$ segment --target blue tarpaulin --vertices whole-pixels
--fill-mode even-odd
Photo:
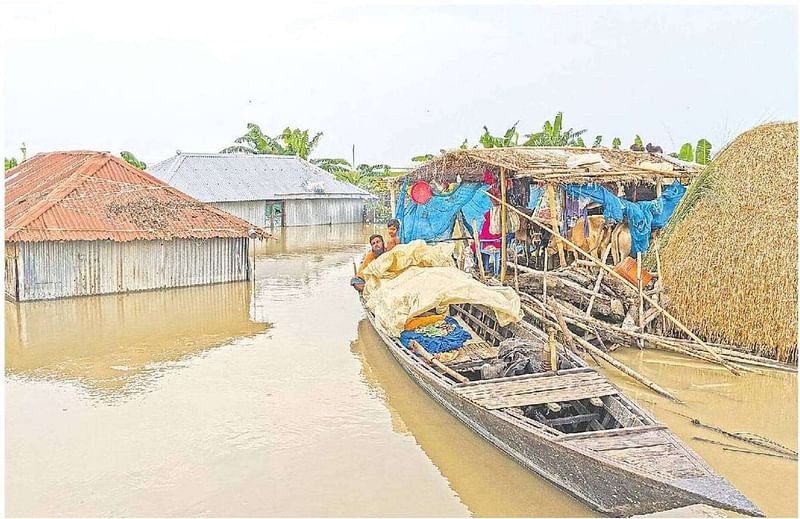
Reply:
[[[607,219],[620,224],[626,216],[631,234],[631,255],[635,256],[639,251],[643,254],[648,250],[650,235],[653,228],[661,228],[666,224],[687,188],[678,182],[674,182],[664,190],[661,196],[651,201],[632,202],[616,196],[602,186],[596,185],[566,185],[565,190],[568,195],[577,198],[588,198],[603,205],[603,217]]]
[[[445,195],[436,194],[425,204],[418,204],[407,196],[407,186],[408,182],[406,178],[400,191],[396,213],[396,218],[401,221],[400,238],[402,243],[407,243],[415,239],[422,239],[428,241],[441,240],[451,238],[456,216],[466,206],[471,217],[487,204],[492,205],[488,197],[478,191],[482,185],[477,183],[462,183],[452,193]],[[483,209],[477,219],[482,222],[484,212],[489,209]]]

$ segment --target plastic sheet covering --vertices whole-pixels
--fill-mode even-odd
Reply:
[[[603,217],[620,224],[626,216],[631,235],[631,255],[635,256],[639,251],[643,254],[648,250],[650,237],[653,228],[661,228],[666,224],[687,189],[677,181],[663,189],[662,196],[650,201],[632,202],[616,196],[602,186],[596,185],[569,185],[565,186],[566,193],[570,196],[575,197],[588,198],[603,205]]]
[[[363,274],[365,281],[364,295],[366,296],[378,286],[382,280],[393,278],[410,266],[431,267],[435,266],[446,267],[454,267],[454,262],[453,258],[454,242],[427,245],[424,240],[415,240],[409,243],[397,245],[390,251],[386,252],[373,261],[364,269]]]
[[[522,316],[519,297],[512,287],[489,287],[454,267],[421,267],[413,266],[391,279],[382,279],[374,290],[366,298],[366,307],[375,313],[377,325],[390,336],[399,337],[407,321],[412,318],[430,310],[435,310],[439,313],[444,313],[448,304],[469,303],[480,304],[493,310],[498,321],[501,326],[521,320]]]
[[[414,239],[433,240],[447,239],[451,237],[456,216],[465,204],[471,201],[481,186],[476,183],[464,183],[460,185],[451,193],[445,195],[435,194],[426,204],[416,204],[407,193],[408,178],[405,180],[400,191],[397,207],[396,216],[401,222],[400,234],[401,242],[406,243]]]

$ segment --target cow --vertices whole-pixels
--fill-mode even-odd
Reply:
[[[600,256],[607,246],[611,238],[609,230],[606,225],[605,218],[601,215],[593,215],[587,217],[588,221],[588,235],[585,233],[583,216],[577,220],[574,226],[567,234],[566,238],[586,252],[596,257]],[[558,239],[551,239],[547,249],[548,254],[553,254],[557,253]],[[564,248],[565,252],[571,252],[577,256],[577,252],[570,246],[564,243]]]
[[[611,234],[611,251],[614,265],[618,265],[622,261],[630,255],[632,246],[632,241],[629,227],[628,227],[627,221],[616,226]]]

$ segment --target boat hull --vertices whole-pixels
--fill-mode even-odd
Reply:
[[[553,436],[549,436],[546,427],[540,429],[501,410],[489,410],[459,395],[435,372],[375,326],[373,315],[367,310],[369,320],[391,354],[408,375],[435,400],[467,426],[525,467],[568,492],[594,509],[605,514],[622,517],[650,513],[700,503],[734,510],[752,515],[762,515],[759,510],[725,482],[744,501],[738,505],[706,498],[690,489],[681,488],[669,482],[641,474],[592,455],[588,451],[575,448]]]

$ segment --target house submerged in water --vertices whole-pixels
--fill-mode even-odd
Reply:
[[[266,228],[337,224],[362,222],[365,201],[374,197],[370,193],[349,183],[336,180],[332,174],[299,157],[291,155],[252,155],[213,153],[179,153],[147,169],[149,173],[172,186],[203,202],[207,202],[256,226]]]
[[[5,173],[5,289],[7,298],[20,301],[103,294],[244,280],[250,279],[252,269],[248,261],[248,237],[266,237],[267,233],[243,220],[196,200],[108,153],[85,151],[38,153],[37,155]]]

